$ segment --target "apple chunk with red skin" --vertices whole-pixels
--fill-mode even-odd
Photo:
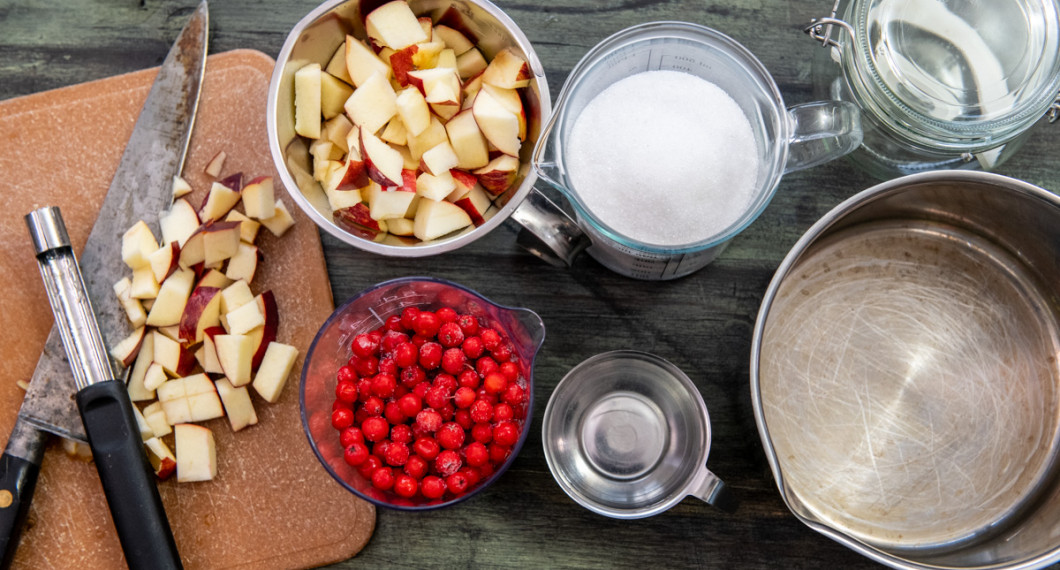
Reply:
[[[142,326],[136,329],[129,335],[113,346],[109,351],[111,356],[117,360],[121,361],[123,365],[127,367],[131,365],[135,362],[137,354],[145,337],[146,328]]]
[[[500,102],[489,91],[482,89],[476,94],[472,109],[473,115],[484,137],[503,153],[512,156],[518,156],[521,146],[519,135],[519,120],[516,114],[511,111]]]
[[[371,11],[365,18],[365,24],[368,37],[380,45],[396,50],[400,50],[414,44],[428,41],[428,37],[418,19],[404,0],[394,0]]]
[[[275,198],[273,177],[269,176],[261,176],[253,179],[244,186],[240,192],[246,216],[259,219],[271,217],[275,209]]]
[[[274,295],[271,290],[267,290],[255,297],[254,302],[258,304],[259,310],[264,315],[264,325],[247,334],[255,339],[255,349],[252,359],[252,370],[257,370],[261,363],[268,345],[276,340],[279,323],[279,314]]]
[[[473,172],[477,176],[479,184],[492,195],[497,196],[501,194],[511,186],[517,175],[520,164],[518,159],[513,156],[503,154],[494,159],[484,167]]]
[[[482,79],[485,83],[508,89],[515,89],[528,86],[533,74],[525,59],[517,55],[509,48],[505,48],[496,54],[483,72]]]
[[[445,200],[421,200],[416,213],[414,223],[414,235],[422,241],[429,241],[466,227],[472,224],[470,216],[461,208]]]
[[[202,225],[198,214],[188,201],[182,198],[175,201],[170,207],[160,218],[159,223],[162,236],[162,242],[166,244],[175,242],[182,247],[186,240]]]
[[[179,325],[180,337],[192,343],[202,342],[205,329],[220,325],[220,294],[221,289],[213,287],[199,287],[193,290],[185,306]]]
[[[382,186],[400,186],[402,182],[402,172],[404,164],[404,160],[401,153],[365,129],[361,129],[361,145],[369,178]]]
[[[467,195],[453,202],[467,213],[476,227],[480,226],[485,223],[485,213],[492,204],[489,198],[483,190],[478,186],[469,191]]]
[[[191,424],[179,424],[174,426],[174,432],[176,452],[176,470],[178,482],[192,482],[212,480],[217,474],[216,444],[212,433],[207,427]]]

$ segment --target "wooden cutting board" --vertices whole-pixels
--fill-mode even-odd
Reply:
[[[53,320],[22,216],[40,206],[60,206],[76,251],[82,249],[157,69],[143,71],[0,102],[0,299],[0,440],[6,441],[23,396],[15,381],[30,379]],[[162,498],[186,568],[284,568],[316,566],[352,557],[366,544],[375,526],[374,507],[341,488],[318,463],[301,428],[298,402],[300,357],[279,401],[271,405],[254,395],[259,423],[234,435],[225,419],[208,421],[217,441],[219,472],[215,481],[177,485],[174,478],[160,484]],[[125,564],[94,465],[67,456],[56,438],[48,448],[14,568],[51,568],[112,569]],[[202,169],[219,150],[228,153],[222,176],[240,171],[249,176],[276,175],[268,147],[265,123],[266,94],[274,60],[258,51],[240,50],[210,56],[184,174],[195,189],[191,203],[198,205],[211,180]],[[285,200],[298,222],[286,235],[277,239],[263,227],[258,239],[265,258],[253,285],[255,292],[273,289],[280,314],[278,340],[297,346],[303,357],[317,330],[334,307],[317,228],[286,196],[277,178],[277,196]]]

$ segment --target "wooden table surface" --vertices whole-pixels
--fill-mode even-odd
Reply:
[[[877,565],[803,526],[785,507],[775,487],[756,429],[749,395],[748,366],[753,326],[762,295],[782,257],[811,224],[839,202],[876,182],[845,161],[785,176],[770,207],[714,263],[696,274],[671,282],[639,282],[615,275],[584,255],[571,269],[552,268],[517,247],[514,232],[502,228],[457,252],[419,260],[388,259],[361,252],[324,235],[323,242],[336,303],[377,282],[406,275],[427,275],[460,282],[503,304],[528,307],[541,314],[548,336],[535,364],[535,400],[530,437],[512,469],[488,491],[453,508],[419,515],[380,510],[375,536],[360,555],[334,567],[601,567],[870,568]],[[550,393],[569,368],[595,354],[624,347],[650,351],[674,362],[694,380],[709,407],[714,432],[709,467],[732,487],[742,506],[732,515],[690,499],[649,520],[617,521],[594,514],[572,502],[551,478],[541,446],[540,421]],[[788,104],[812,101],[810,60],[815,46],[800,30],[810,18],[824,15],[831,3],[824,0],[615,1],[563,0],[495,0],[527,34],[544,65],[554,100],[574,63],[599,40],[629,25],[652,20],[685,20],[720,29],[750,48],[774,75]],[[158,65],[198,0],[0,0],[0,100]],[[214,0],[210,7],[210,53],[250,47],[275,57],[289,29],[317,3],[304,0]],[[1060,186],[1060,168],[1056,163],[1060,124],[1037,130],[1019,154],[998,171],[1056,191]],[[342,525],[342,512],[323,515]]]

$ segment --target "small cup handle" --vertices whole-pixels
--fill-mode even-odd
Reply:
[[[847,101],[819,101],[790,107],[787,112],[792,124],[792,135],[789,141],[788,157],[785,167],[785,173],[812,167],[840,157],[856,149],[862,142],[863,132],[861,127],[860,112],[857,106]]]
[[[704,466],[703,467],[690,487],[688,493],[693,496],[726,512],[736,512],[739,502],[726,485],[715,475]]]
[[[575,258],[591,244],[591,240],[571,217],[559,206],[536,188],[532,188],[524,201],[511,213],[511,218],[523,227],[517,238],[519,245],[551,264],[559,267],[570,266]]]

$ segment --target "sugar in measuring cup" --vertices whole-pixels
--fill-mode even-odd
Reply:
[[[638,25],[614,34],[588,52],[567,78],[554,112],[535,148],[533,166],[539,177],[554,186],[573,207],[576,221],[563,220],[564,212],[540,192],[532,193],[512,216],[568,264],[587,240],[589,254],[613,271],[636,279],[659,280],[681,277],[702,268],[719,254],[726,243],[755,219],[767,205],[784,173],[817,165],[854,150],[861,142],[859,111],[852,103],[825,101],[786,108],[775,82],[760,61],[746,48],[720,32],[698,25],[680,22],[655,22]]]

